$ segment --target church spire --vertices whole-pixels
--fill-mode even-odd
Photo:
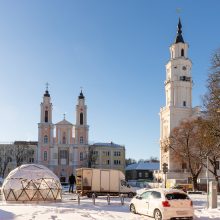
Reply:
[[[44,96],[45,97],[50,97],[50,95],[48,89],[49,83],[46,83],[46,90]]]
[[[175,41],[175,43],[184,43],[184,41],[182,35],[182,26],[180,18],[179,19],[179,20],[177,28],[177,35]]]
[[[78,98],[80,99],[84,99],[85,98],[83,94],[82,89],[81,90],[80,94]]]

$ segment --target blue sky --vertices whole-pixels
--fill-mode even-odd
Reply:
[[[89,138],[90,142],[108,142],[112,141],[126,146],[126,157],[147,159],[153,156],[159,157],[159,139],[160,129],[159,115],[160,107],[165,105],[164,85],[165,75],[165,65],[169,59],[169,45],[174,42],[179,14],[175,10],[180,7],[184,41],[190,44],[189,55],[193,63],[193,105],[201,105],[201,97],[204,93],[211,55],[219,46],[220,30],[219,26],[220,14],[220,2],[216,0],[208,1],[172,0],[168,1],[148,0],[81,0],[75,1],[47,0],[29,1],[25,0],[15,1],[0,1],[0,100],[1,104],[0,113],[0,141],[5,142],[17,140],[37,140],[38,131],[37,124],[40,119],[40,105],[45,88],[45,83],[49,81],[49,89],[53,104],[53,123],[62,120],[64,111],[68,121],[75,123],[75,105],[82,85],[88,108],[88,123],[90,127]]]

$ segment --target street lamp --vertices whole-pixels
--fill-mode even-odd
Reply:
[[[207,210],[209,207],[209,197],[208,199],[209,195],[209,169],[208,171],[209,163],[209,158],[207,155],[207,167],[206,171],[207,185]]]

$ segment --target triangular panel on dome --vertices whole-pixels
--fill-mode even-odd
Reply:
[[[40,192],[38,191],[40,190],[37,190],[33,198],[32,197],[32,201],[40,201],[44,200]]]
[[[11,201],[17,200],[16,199],[16,198],[13,192],[13,190],[10,190],[7,195],[6,200]]]
[[[26,189],[24,190],[30,199],[31,201],[32,199],[36,193],[37,191],[37,189]]]
[[[32,190],[36,190],[37,188],[35,184],[36,183],[32,181],[34,180],[30,180],[25,188],[25,189]]]
[[[47,180],[45,179],[41,179],[41,183],[40,184],[39,189],[44,189],[49,188],[48,183],[47,185]]]
[[[51,189],[39,189],[39,191],[45,201],[47,198],[47,196],[50,190]]]
[[[47,200],[54,200],[54,196],[51,190],[52,189],[50,189],[47,195]]]
[[[19,189],[21,190],[13,190],[13,192],[15,196],[15,197],[17,201],[20,196],[23,190],[24,189]]]
[[[21,201],[30,201],[30,199],[25,191],[23,190],[18,199],[16,200]]]

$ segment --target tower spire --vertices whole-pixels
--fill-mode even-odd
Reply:
[[[182,35],[182,26],[180,18],[179,17],[179,21],[177,27],[177,35],[175,41],[175,43],[181,43],[179,42],[184,43],[184,41]]]
[[[48,89],[49,83],[47,81],[46,85],[46,89],[45,92],[44,97],[50,97],[50,95]]]

